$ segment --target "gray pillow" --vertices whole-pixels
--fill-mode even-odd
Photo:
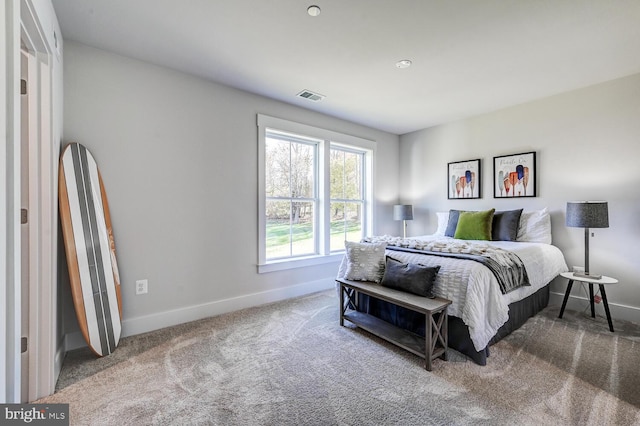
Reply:
[[[420,264],[404,263],[388,256],[387,255],[384,275],[381,283],[383,286],[407,292],[421,296],[430,297],[434,297],[432,293],[432,288],[437,274],[441,266],[429,267]]]
[[[377,283],[381,282],[385,267],[385,253],[386,243],[360,243],[345,241],[345,245],[347,262],[347,266],[345,274],[345,278],[349,280],[360,281],[369,281]]]
[[[516,241],[520,219],[523,209],[519,209],[517,210],[495,212],[493,217],[492,230],[492,240],[497,241]]]
[[[449,218],[447,227],[445,232],[445,236],[452,237],[454,237],[458,222],[461,211],[459,210],[455,210],[451,209],[449,212]]]

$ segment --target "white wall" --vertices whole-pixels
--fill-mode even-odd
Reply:
[[[460,121],[400,136],[400,175],[401,201],[415,204],[414,221],[410,222],[411,235],[430,234],[436,229],[435,212],[451,209],[509,209],[522,207],[526,210],[548,207],[552,213],[552,229],[554,242],[564,253],[569,266],[584,264],[584,233],[582,229],[565,227],[565,202],[576,200],[606,200],[609,204],[610,228],[593,230],[596,236],[590,240],[590,266],[592,271],[619,278],[620,284],[606,289],[614,318],[628,319],[640,323],[640,263],[637,256],[640,237],[640,111],[640,74]],[[493,156],[529,151],[537,151],[537,198],[493,199]],[[482,158],[482,200],[447,200],[447,162]],[[554,303],[560,303],[566,287],[565,281],[557,279],[552,286]],[[570,308],[585,309],[587,302],[572,298]],[[580,289],[575,286],[572,295],[584,297]],[[598,306],[598,313],[603,314],[602,306]]]
[[[256,115],[261,113],[377,141],[377,162],[375,166],[376,233],[397,232],[397,223],[392,221],[391,206],[398,200],[398,151],[399,137],[209,82],[171,70],[115,55],[74,42],[65,41],[65,108],[64,143],[75,141],[86,145],[98,162],[109,199],[123,291],[123,332],[129,335],[213,314],[301,294],[332,286],[338,265],[334,264],[263,274],[257,274],[257,138]],[[67,290],[65,330],[69,333],[78,329]],[[135,296],[135,279],[149,279],[149,294]],[[70,348],[81,343],[76,332],[69,343]]]

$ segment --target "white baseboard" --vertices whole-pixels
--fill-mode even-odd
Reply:
[[[65,338],[63,338],[61,342],[57,345],[54,361],[54,383],[57,383],[58,378],[61,370],[66,352],[66,347]]]
[[[283,300],[329,289],[335,287],[335,281],[332,277],[287,287],[264,291],[187,307],[123,320],[121,337],[131,336],[213,316],[251,307]],[[80,331],[65,335],[65,351],[76,349],[87,346]]]
[[[65,353],[71,350],[80,348],[88,346],[87,345],[80,331],[75,331],[77,332],[67,333],[64,338],[64,349]]]
[[[631,306],[624,305],[617,303],[613,303],[610,301],[608,303],[612,319],[614,319],[629,321],[640,325],[640,308]],[[590,311],[589,298],[585,296],[571,294],[567,302],[566,309],[577,311]],[[552,291],[550,294],[550,298],[549,305],[561,306],[565,294]],[[596,315],[606,318],[606,314],[603,303],[595,304],[595,311]]]

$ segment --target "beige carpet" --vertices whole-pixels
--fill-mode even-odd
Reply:
[[[557,320],[558,309],[551,307],[530,320],[519,330],[492,347],[487,367],[478,366],[454,353],[449,362],[436,360],[432,372],[425,371],[419,358],[356,329],[338,326],[338,298],[334,290],[229,314],[125,339],[113,355],[97,360],[82,349],[67,355],[56,394],[37,402],[48,403],[63,402],[70,403],[71,424],[104,425],[189,424],[238,425],[478,425],[571,425],[640,424],[640,329],[632,324],[615,321],[616,333],[609,333],[605,319],[592,319],[582,313],[566,312],[564,320]]]

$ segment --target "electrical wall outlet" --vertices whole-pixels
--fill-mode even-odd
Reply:
[[[136,283],[136,295],[148,294],[148,282],[147,278],[142,280],[137,280]]]

